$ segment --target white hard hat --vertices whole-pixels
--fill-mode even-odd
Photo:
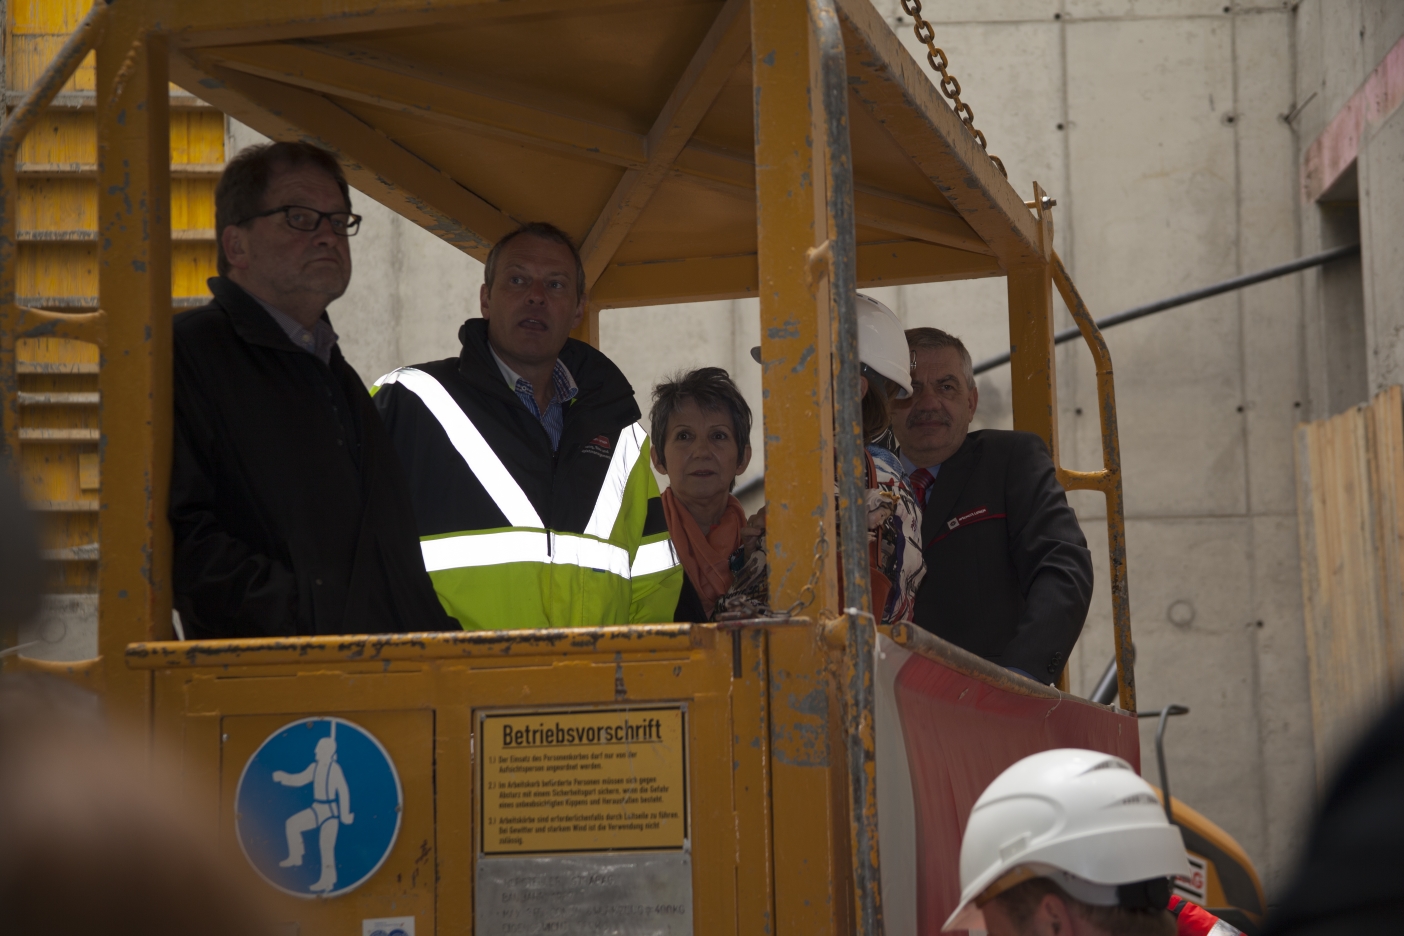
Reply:
[[[855,305],[857,314],[859,358],[861,362],[879,374],[891,380],[899,386],[898,399],[911,396],[911,355],[902,324],[894,312],[882,303],[862,294],[857,294]]]
[[[855,309],[857,313],[859,361],[884,377],[891,379],[900,388],[896,396],[900,399],[911,396],[911,356],[902,325],[895,313],[882,303],[862,294],[856,294]],[[751,356],[757,363],[761,363],[760,346],[751,348]]]
[[[1106,906],[1118,905],[1117,887],[1190,873],[1181,832],[1169,824],[1154,790],[1121,758],[1091,750],[1056,749],[1026,757],[1005,770],[977,799],[965,830],[960,855],[961,901],[942,930],[987,929],[978,899],[991,897],[1030,877],[1049,877],[1082,902]]]

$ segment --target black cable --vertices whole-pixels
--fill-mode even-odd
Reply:
[[[1099,319],[1096,323],[1101,330],[1149,315],[1191,303],[1357,254],[1361,251],[1358,243],[1326,251],[1198,289],[1134,308]],[[979,374],[1009,362],[1011,353],[1006,352],[976,364],[972,372]],[[1055,346],[1080,337],[1080,331],[1075,327],[1057,332],[1054,337]]]

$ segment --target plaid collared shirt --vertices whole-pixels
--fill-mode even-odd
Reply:
[[[559,359],[555,363],[551,376],[553,395],[544,412],[538,406],[534,393],[534,388],[530,381],[512,371],[490,346],[491,352],[503,376],[527,408],[541,423],[547,433],[554,451],[558,449],[563,429],[564,407],[578,395],[578,387],[568,369]]]

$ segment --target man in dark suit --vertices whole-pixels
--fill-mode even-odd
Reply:
[[[893,402],[893,428],[913,490],[924,508],[922,535],[927,573],[915,599],[915,622],[931,632],[989,660],[1046,684],[1057,680],[1081,631],[1089,606],[1093,583],[1091,556],[1076,517],[1067,501],[1045,443],[1035,434],[997,430],[968,431],[979,401],[971,358],[960,340],[936,328],[916,328],[906,331],[913,362],[913,392],[909,398]]]
[[[342,355],[325,308],[346,290],[351,274],[350,238],[361,220],[350,212],[348,184],[334,156],[308,143],[277,143],[246,149],[229,162],[215,191],[219,276],[211,279],[212,303],[176,317],[174,325],[174,450],[169,516],[174,534],[173,591],[187,637],[209,638],[376,633],[442,630],[450,626],[423,565],[407,480],[364,384]]]

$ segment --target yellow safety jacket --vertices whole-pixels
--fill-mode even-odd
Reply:
[[[408,474],[425,563],[443,607],[467,629],[565,627],[672,621],[684,574],[670,540],[648,454],[649,442],[630,388],[617,368],[595,349],[573,339],[560,355],[581,390],[566,409],[560,445],[553,453],[543,427],[508,387],[487,352],[485,321],[471,319],[463,328],[464,352],[460,358],[396,370],[378,380],[373,397]]]

